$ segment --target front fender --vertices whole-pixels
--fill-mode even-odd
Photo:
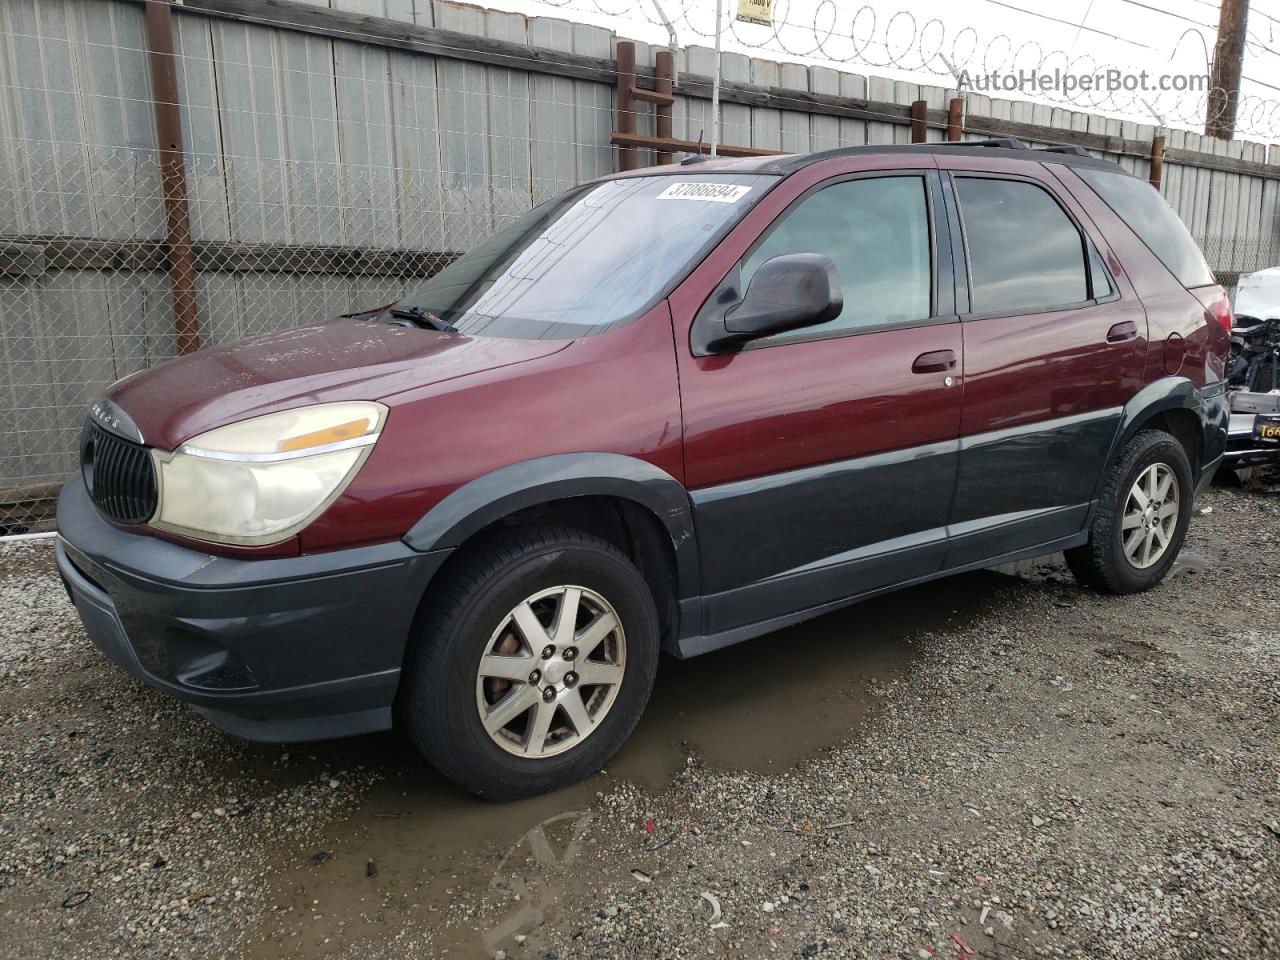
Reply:
[[[645,460],[613,453],[590,452],[553,455],[509,465],[465,483],[426,513],[402,539],[409,547],[420,552],[457,547],[479,530],[522,509],[562,499],[583,496],[606,496],[632,501],[658,518],[670,537],[676,560],[677,587],[681,598],[698,595],[697,551],[689,495],[679,480]]]

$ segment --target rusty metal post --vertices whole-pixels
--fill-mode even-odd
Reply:
[[[171,6],[169,0],[146,0],[145,11],[152,90],[165,214],[167,253],[175,316],[176,349],[178,354],[192,353],[200,348],[196,296],[196,272],[192,247],[188,199],[176,70]]]
[[[911,143],[925,143],[927,138],[927,129],[926,125],[927,113],[927,102],[923,100],[916,100],[911,105]]]
[[[964,102],[960,97],[950,99],[948,107],[948,120],[946,137],[947,141],[959,141],[963,139],[963,122]]]
[[[668,97],[673,97],[674,65],[674,57],[671,51],[660,51],[655,56],[655,92]],[[655,104],[655,136],[660,139],[670,139],[673,135],[673,104],[669,102]],[[663,151],[657,154],[657,162],[663,165],[670,164],[674,161],[671,153]]]
[[[617,41],[616,48],[617,82],[616,90],[617,110],[616,130],[621,134],[636,134],[636,114],[634,93],[635,79],[635,47],[632,41]],[[618,146],[618,171],[634,170],[638,166],[636,148],[628,146]]]
[[[1149,182],[1158,192],[1161,188],[1166,138],[1164,134],[1156,134],[1152,139],[1151,150]]]

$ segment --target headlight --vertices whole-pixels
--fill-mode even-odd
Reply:
[[[316,405],[262,416],[209,431],[188,441],[172,453],[153,451],[159,480],[159,504],[152,522],[155,527],[201,539],[240,544],[259,544],[280,541],[301,529],[336,499],[358,470],[377,439],[387,411],[383,405],[371,402],[345,402]]]

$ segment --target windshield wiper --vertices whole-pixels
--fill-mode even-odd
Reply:
[[[432,313],[416,306],[406,308],[392,307],[389,311],[390,315],[395,318],[409,320],[417,325],[438,331],[454,333],[458,332],[456,327]]]

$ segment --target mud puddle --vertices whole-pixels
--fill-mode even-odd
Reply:
[[[350,819],[332,825],[311,846],[278,850],[270,860],[280,866],[267,896],[269,918],[249,934],[243,955],[260,960],[290,956],[323,957],[356,950],[361,957],[397,956],[430,946],[432,955],[492,958],[500,948],[515,956],[516,939],[556,922],[557,903],[565,890],[588,888],[631,865],[599,863],[593,857],[591,799],[617,777],[660,791],[694,751],[710,766],[768,772],[782,771],[827,746],[852,738],[878,705],[869,688],[906,672],[921,634],[966,626],[998,591],[1019,588],[1008,578],[981,572],[899,592],[728,649],[686,661],[664,658],[652,699],[636,731],[605,772],[560,792],[502,806],[479,801],[455,788],[419,761],[403,737],[388,734],[312,749],[313,763],[342,757],[386,763],[388,775]],[[487,920],[479,924],[468,919],[483,904]]]
[[[998,573],[1035,583],[1076,585],[1075,578],[1070,572],[1061,553],[1046,557],[1042,557],[1006,564],[993,568]],[[1203,555],[1190,550],[1182,549],[1173,564],[1168,575],[1171,579],[1181,575],[1210,573],[1218,566],[1214,561]]]

